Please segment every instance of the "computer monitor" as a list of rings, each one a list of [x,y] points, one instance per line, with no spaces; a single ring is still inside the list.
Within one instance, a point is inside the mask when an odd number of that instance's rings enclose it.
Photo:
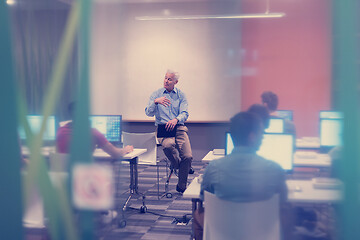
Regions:
[[[122,116],[120,115],[92,115],[91,117],[90,115],[91,127],[95,128],[104,135],[109,142],[115,143],[119,143],[121,142],[121,138],[122,128],[121,129]]]
[[[326,119],[322,118],[324,119],[320,119],[320,148],[333,148],[331,147],[342,145],[343,125],[343,119]]]
[[[55,116],[49,116],[47,119],[47,125],[43,136],[43,140],[50,141],[51,141],[55,140],[56,136],[56,125]],[[27,120],[29,124],[31,130],[33,134],[38,134],[40,130],[43,119],[43,115],[27,115]],[[19,136],[21,140],[25,140],[26,138],[25,130],[24,129],[21,125],[18,129]]]
[[[266,129],[265,130],[266,133],[283,133],[284,131],[284,119],[278,118],[270,118],[269,125],[270,126]]]
[[[231,153],[234,147],[234,146],[231,136],[230,132],[226,132],[225,137],[225,155],[227,155]]]
[[[291,110],[277,110],[276,113],[277,116],[283,119],[287,119],[288,120],[293,121],[293,111]]]
[[[269,160],[271,160],[277,163],[286,171],[291,171],[293,168],[294,143],[294,136],[290,134],[283,134],[269,133],[264,135],[261,146],[257,152],[257,154]]]
[[[293,168],[293,163],[294,139],[293,135],[289,134],[282,134],[271,133],[267,134],[264,134],[261,146],[257,152],[258,155],[278,163],[285,171],[291,171]],[[233,151],[234,146],[231,135],[228,131],[226,134],[226,139],[225,154],[229,154]]]
[[[319,118],[322,119],[342,119],[343,117],[343,113],[338,111],[320,111],[319,114]]]

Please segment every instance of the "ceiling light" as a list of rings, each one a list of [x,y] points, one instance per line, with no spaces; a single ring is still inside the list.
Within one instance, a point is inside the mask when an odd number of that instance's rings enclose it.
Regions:
[[[171,12],[169,9],[164,9],[163,12],[164,17],[165,16],[169,16]]]
[[[15,0],[6,0],[6,3],[9,5],[14,5],[16,3]]]
[[[286,13],[262,13],[258,14],[248,14],[228,15],[194,15],[174,16],[149,16],[135,17],[136,20],[145,20],[149,21],[154,20],[152,21],[167,20],[192,20],[213,19],[232,19],[253,18],[277,18],[284,17]]]
[[[194,20],[215,19],[235,19],[256,18],[280,18],[285,16],[287,14],[283,13],[271,13],[270,10],[270,5],[269,0],[266,0],[266,6],[265,13],[244,14],[226,15],[190,15],[174,16],[170,16],[170,10],[166,9],[167,10],[167,14],[164,13],[165,16],[149,16],[135,17],[136,20],[156,21],[165,20]]]

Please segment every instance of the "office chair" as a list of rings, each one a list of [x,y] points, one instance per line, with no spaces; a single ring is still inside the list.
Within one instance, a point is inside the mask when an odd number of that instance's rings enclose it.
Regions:
[[[30,192],[30,197],[26,203],[25,212],[23,218],[23,225],[28,236],[34,233],[35,237],[40,235],[41,239],[49,239],[46,225],[45,216],[44,206],[43,199],[37,186],[35,184]],[[49,176],[54,187],[57,188],[61,185],[65,184],[68,178],[68,174],[62,170],[66,169],[67,163],[65,164],[62,163],[54,165],[57,165],[52,169],[56,171],[49,171]],[[55,162],[54,158],[60,158],[56,160],[63,158],[68,160],[68,154],[63,154],[57,155],[57,153],[50,153],[49,157]],[[52,162],[50,159],[50,167]]]
[[[229,240],[235,239],[248,240],[260,239],[265,240],[280,240],[280,229],[279,206],[279,195],[275,194],[271,199],[263,201],[253,202],[232,202],[220,199],[213,194],[206,191],[204,193],[205,206],[204,225],[204,233],[203,231],[204,240],[216,240],[220,239]]]
[[[43,201],[36,186],[33,186],[30,197],[26,205],[25,212],[23,218],[23,225],[27,232],[33,232],[38,233],[40,234],[42,238],[46,235],[46,229],[44,217],[44,212]]]

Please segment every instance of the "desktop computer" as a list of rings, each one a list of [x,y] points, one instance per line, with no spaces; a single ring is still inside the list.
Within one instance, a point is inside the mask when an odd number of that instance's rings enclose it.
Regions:
[[[319,114],[319,128],[320,148],[320,152],[322,153],[326,153],[331,149],[336,146],[340,146],[342,145],[343,137],[343,113],[338,111],[320,111]]]
[[[117,145],[121,144],[122,140],[121,136],[122,134],[122,116],[120,115],[92,115],[91,117],[90,115],[91,128],[95,128],[105,136],[108,141],[116,145]]]
[[[293,170],[294,143],[294,136],[290,134],[284,134],[268,133],[264,134],[261,146],[257,152],[258,155],[278,163],[285,171],[289,172]],[[226,139],[225,152],[226,155],[231,153],[234,147],[233,140],[232,142],[231,134],[227,131],[225,139]]]
[[[291,110],[278,110],[277,109],[276,114],[279,118],[286,119],[292,121],[293,121],[293,111]]]
[[[54,141],[56,137],[56,131],[57,127],[56,123],[55,116],[49,116],[47,120],[46,128],[43,136],[43,140],[46,141]],[[40,130],[42,122],[43,122],[43,116],[41,115],[27,115],[27,120],[29,124],[31,130],[33,134],[34,135],[38,134]],[[19,126],[18,130],[19,136],[21,140],[26,140],[26,135],[25,130],[23,126]]]
[[[340,146],[342,145],[343,137],[343,120],[341,119],[320,119],[320,148],[321,152],[324,152],[336,146]]]
[[[319,118],[322,119],[342,119],[343,117],[343,113],[339,111],[320,111],[319,114]]]
[[[265,132],[268,133],[283,133],[284,131],[284,119],[278,118],[270,118],[269,123],[269,127],[265,129]]]

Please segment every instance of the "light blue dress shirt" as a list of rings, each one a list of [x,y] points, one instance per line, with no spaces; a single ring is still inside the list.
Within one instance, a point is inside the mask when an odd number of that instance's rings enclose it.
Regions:
[[[173,91],[169,92],[164,88],[161,88],[151,94],[147,107],[146,106],[145,110],[146,115],[151,117],[155,115],[155,125],[164,124],[173,119],[176,118],[178,119],[178,124],[183,125],[187,119],[189,115],[188,110],[188,103],[185,95],[179,88],[174,88]],[[157,98],[161,97],[164,96],[170,100],[171,102],[170,106],[164,106],[160,104],[155,104],[154,101]]]
[[[225,200],[236,202],[245,202],[260,201],[270,199],[274,194],[279,193],[281,201],[285,201],[287,197],[287,188],[285,180],[285,175],[284,171],[279,164],[261,157],[256,154],[255,150],[243,146],[239,147],[235,147],[232,153],[220,159],[211,161],[207,167],[203,176],[203,180],[201,186],[201,191],[200,196],[203,200],[203,192],[205,190],[214,194],[218,197]]]

